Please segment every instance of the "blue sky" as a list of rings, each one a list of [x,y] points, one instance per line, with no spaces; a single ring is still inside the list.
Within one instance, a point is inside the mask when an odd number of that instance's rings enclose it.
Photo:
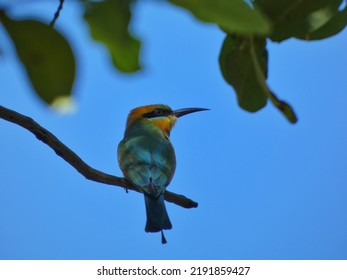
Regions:
[[[4,54],[0,58],[0,104],[30,116],[53,133],[90,165],[102,171],[121,176],[116,159],[117,144],[122,138],[127,115],[130,109],[144,104],[165,103],[175,109],[187,107],[207,107],[212,111],[193,114],[180,119],[171,136],[176,151],[177,167],[174,178],[169,186],[170,191],[185,195],[200,203],[197,209],[186,209],[167,203],[168,212],[174,229],[165,232],[168,244],[160,244],[160,234],[144,233],[145,217],[144,199],[140,194],[86,180],[69,165],[27,131],[13,124],[0,120],[1,171],[0,178],[0,259],[347,259],[347,124],[346,120],[347,84],[345,75],[347,31],[325,41],[311,42],[288,40],[281,44],[269,44],[269,84],[279,97],[292,104],[300,120],[293,126],[270,104],[258,113],[247,113],[238,107],[234,91],[223,81],[218,65],[218,56],[223,37],[222,32],[215,26],[198,22],[185,11],[157,1],[141,1],[134,10],[133,30],[143,40],[142,59],[144,71],[128,77],[113,69],[106,48],[89,40],[88,29],[80,19],[81,12],[76,4],[67,1],[56,26],[71,40],[77,57],[79,70],[74,89],[77,111],[69,115],[58,114],[48,109],[32,92],[23,70],[2,30],[0,34],[1,48]],[[12,11],[21,16],[35,15],[47,21],[51,19],[57,5],[35,1]]]

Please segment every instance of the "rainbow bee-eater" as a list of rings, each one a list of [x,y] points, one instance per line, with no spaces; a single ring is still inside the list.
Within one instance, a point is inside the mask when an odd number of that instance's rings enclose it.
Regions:
[[[124,137],[118,146],[118,159],[119,165],[126,179],[132,184],[140,189],[144,194],[147,219],[145,229],[146,232],[161,232],[162,236],[162,244],[167,243],[162,230],[172,229],[172,226],[164,202],[164,193],[174,174],[176,165],[176,159],[174,149],[169,137],[171,130],[179,117],[195,112],[206,110],[202,108],[189,108],[177,110],[172,110],[169,106],[157,104],[139,107],[132,110],[128,115]]]

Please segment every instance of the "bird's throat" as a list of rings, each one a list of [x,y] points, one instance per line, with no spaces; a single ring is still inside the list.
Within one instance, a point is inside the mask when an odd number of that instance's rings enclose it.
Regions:
[[[177,118],[175,117],[173,117],[169,116],[171,117],[154,118],[149,121],[151,122],[160,129],[168,136],[170,135],[170,132],[174,125],[175,125]]]

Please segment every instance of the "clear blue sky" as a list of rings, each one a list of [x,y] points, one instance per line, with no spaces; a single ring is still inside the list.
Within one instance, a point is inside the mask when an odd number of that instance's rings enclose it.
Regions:
[[[170,191],[185,195],[200,203],[197,209],[186,209],[166,203],[174,229],[166,231],[167,245],[160,244],[160,234],[144,233],[145,217],[144,199],[140,194],[86,180],[49,148],[19,126],[0,120],[0,259],[347,259],[347,126],[346,115],[347,93],[346,71],[347,59],[346,50],[347,32],[320,42],[287,41],[281,44],[269,44],[269,84],[279,97],[292,104],[299,118],[297,125],[290,125],[270,103],[258,113],[247,113],[238,107],[234,91],[223,81],[218,65],[218,55],[224,35],[217,27],[199,22],[183,10],[155,1],[140,1],[134,11],[133,31],[143,40],[142,59],[144,70],[138,74],[126,76],[113,69],[106,48],[89,40],[88,29],[80,19],[81,12],[76,4],[67,1],[56,25],[72,42],[77,55],[79,70],[74,90],[77,107],[76,113],[65,116],[52,112],[34,95],[2,29],[0,31],[0,44],[4,54],[0,58],[0,104],[30,116],[53,133],[90,165],[102,171],[121,176],[116,159],[117,146],[123,135],[126,117],[130,109],[144,104],[165,103],[175,109],[187,107],[207,107],[212,111],[193,114],[180,119],[171,136],[176,151],[177,161],[176,174],[169,187]],[[49,22],[57,6],[40,1],[27,1],[32,3],[12,11],[23,16],[36,15]]]

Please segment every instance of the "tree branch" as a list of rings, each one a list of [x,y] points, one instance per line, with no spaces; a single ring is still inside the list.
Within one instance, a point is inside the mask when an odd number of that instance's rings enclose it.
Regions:
[[[137,192],[141,192],[137,187],[132,185],[124,178],[118,177],[98,171],[87,164],[75,153],[65,145],[55,136],[50,132],[41,126],[31,118],[1,106],[0,107],[0,118],[18,125],[26,129],[35,135],[37,139],[38,139],[46,144],[54,150],[56,154],[62,158],[72,166],[87,179],[101,183],[111,185],[123,187],[127,190],[132,190]],[[167,191],[166,191],[164,195],[166,201],[176,204],[185,208],[194,208],[198,206],[198,203],[184,196]]]
[[[62,10],[64,2],[64,0],[60,0],[60,3],[58,7],[56,13],[55,11],[54,17],[50,23],[49,25],[52,27],[53,27],[60,14],[61,9]]]

